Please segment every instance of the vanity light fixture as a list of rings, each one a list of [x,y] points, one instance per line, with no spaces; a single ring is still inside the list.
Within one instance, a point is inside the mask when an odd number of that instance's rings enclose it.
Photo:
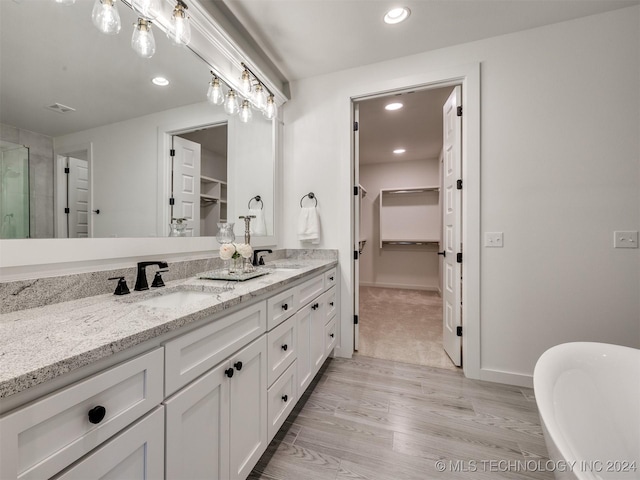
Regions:
[[[151,22],[142,18],[138,18],[138,22],[134,27],[131,43],[133,49],[141,58],[150,58],[154,55],[156,48],[155,40],[151,28]]]
[[[131,5],[132,9],[136,12],[142,17],[147,20],[153,20],[157,18],[160,13],[162,8],[161,4],[161,0],[131,0]]]
[[[247,96],[250,95],[252,88],[251,76],[249,71],[245,66],[245,68],[242,73],[241,78],[241,85],[243,94]]]
[[[273,95],[269,95],[267,99],[266,105],[265,109],[263,113],[266,118],[270,120],[271,120],[276,117],[277,113],[277,106]]]
[[[230,89],[227,93],[226,100],[224,106],[225,112],[229,115],[233,115],[239,112],[239,106],[238,99],[234,90]]]
[[[240,108],[239,117],[240,115],[240,121],[243,123],[247,123],[251,120],[252,116],[251,106],[250,105],[248,100],[243,100],[242,104]]]
[[[168,86],[169,84],[169,80],[164,77],[160,76],[156,76],[158,77],[155,77],[151,80],[154,85],[161,86]]]
[[[258,83],[255,87],[251,100],[254,105],[257,109],[262,110],[266,108],[267,102],[267,95],[262,84]]]
[[[399,149],[394,149],[393,152],[395,154],[402,154],[406,152],[406,149],[402,148],[397,148]]]
[[[169,28],[167,28],[167,36],[174,45],[188,45],[191,39],[191,29],[189,19],[186,13],[187,5],[181,0],[177,0],[176,6],[175,6],[170,19]]]
[[[394,103],[387,104],[384,108],[389,111],[394,111],[403,108],[403,104],[398,102],[394,102]]]
[[[121,26],[121,22],[119,14],[116,7],[116,0],[96,0],[92,12],[92,19],[93,23],[102,33],[112,35],[119,33]]]
[[[209,88],[207,94],[207,98],[209,102],[213,105],[221,105],[224,103],[225,99],[224,93],[221,85],[220,80],[212,71],[211,73],[213,77],[210,83]]]
[[[401,22],[407,19],[410,15],[410,9],[406,7],[397,7],[399,8],[394,8],[390,10],[385,14],[384,18],[384,22],[388,24],[396,24]]]

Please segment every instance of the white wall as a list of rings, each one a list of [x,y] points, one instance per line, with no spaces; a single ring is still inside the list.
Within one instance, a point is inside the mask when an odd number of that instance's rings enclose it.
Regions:
[[[388,188],[436,186],[440,184],[438,158],[429,160],[407,161],[360,165],[360,183],[369,192],[362,201],[361,220],[361,238],[368,239],[359,262],[360,272],[360,285],[396,288],[435,290],[439,289],[439,258],[435,247],[386,246],[381,250],[380,245],[379,202],[380,189]]]
[[[313,189],[323,209],[323,236],[320,247],[340,249],[342,318],[340,355],[351,355],[351,343],[351,208],[352,193],[350,97],[409,85],[425,73],[481,61],[481,112],[480,217],[481,231],[504,231],[504,249],[480,248],[480,339],[481,377],[507,381],[531,375],[538,356],[552,345],[569,341],[590,340],[640,347],[640,251],[612,249],[613,230],[638,230],[640,226],[640,127],[640,6],[621,10],[295,82],[285,114],[283,237],[285,247],[299,247],[295,232],[299,196]]]

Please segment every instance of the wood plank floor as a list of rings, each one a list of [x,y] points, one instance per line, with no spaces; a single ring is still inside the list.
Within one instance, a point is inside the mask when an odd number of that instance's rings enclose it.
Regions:
[[[250,479],[332,480],[365,479],[373,480],[478,479],[553,479],[553,473],[548,471],[547,455],[532,389],[466,379],[460,371],[406,364],[356,355],[351,359],[336,358],[328,360],[250,475]]]

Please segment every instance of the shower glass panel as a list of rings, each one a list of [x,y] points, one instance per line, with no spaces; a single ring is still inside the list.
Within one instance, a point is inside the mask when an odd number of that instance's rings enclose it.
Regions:
[[[30,238],[29,181],[29,148],[20,145],[2,141],[0,147],[0,238],[5,239]]]

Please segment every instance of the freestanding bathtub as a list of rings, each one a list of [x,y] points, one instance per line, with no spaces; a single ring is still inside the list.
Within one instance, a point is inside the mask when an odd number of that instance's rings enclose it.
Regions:
[[[640,350],[621,346],[599,343],[577,342],[558,345],[544,352],[537,362],[534,372],[534,390],[552,468],[557,480],[640,479]]]

